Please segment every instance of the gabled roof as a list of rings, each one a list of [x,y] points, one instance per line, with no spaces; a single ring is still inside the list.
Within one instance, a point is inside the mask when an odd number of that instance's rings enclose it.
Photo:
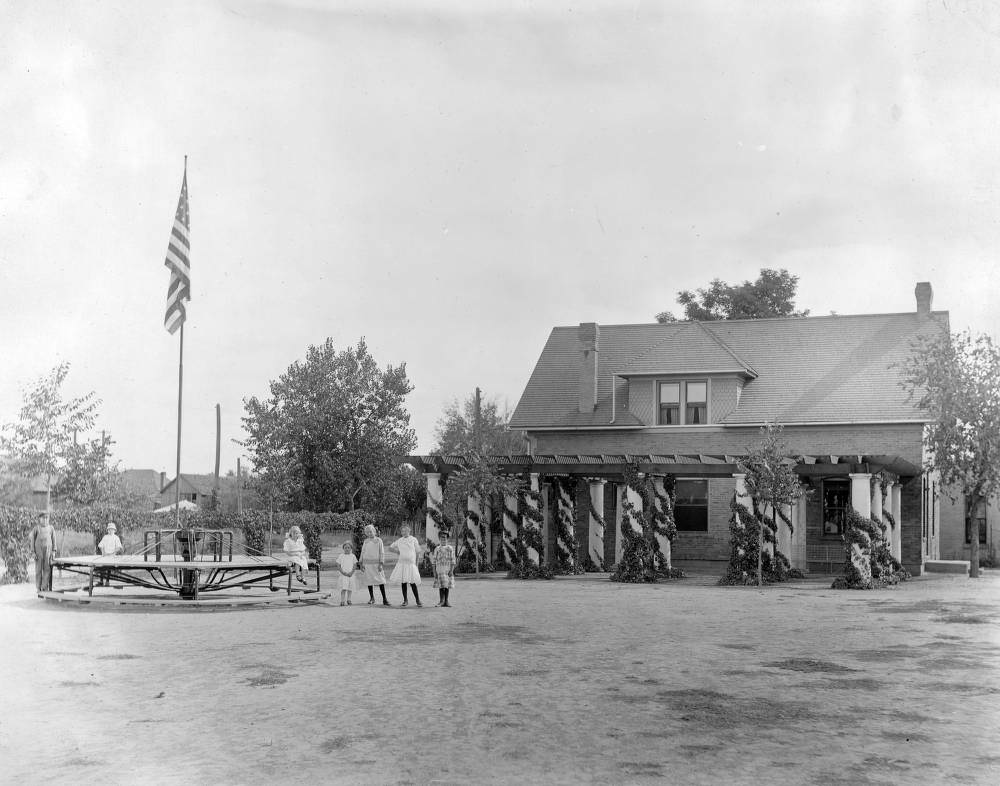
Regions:
[[[122,472],[123,482],[138,493],[155,495],[160,493],[160,488],[161,476],[159,472],[149,469],[127,469]]]
[[[948,312],[932,312],[930,319],[913,313],[780,318],[710,322],[599,326],[597,404],[594,413],[578,413],[578,391],[580,352],[577,326],[553,328],[511,419],[512,429],[642,426],[628,411],[628,384],[621,374],[707,373],[713,363],[729,363],[718,370],[753,377],[744,385],[739,406],[724,419],[722,424],[753,425],[769,422],[794,423],[916,421],[924,418],[901,386],[900,364],[911,354],[911,341],[920,335],[949,329]],[[687,351],[684,339],[690,339],[697,351]],[[612,384],[616,408],[612,419]]]
[[[732,372],[751,377],[758,376],[753,368],[738,356],[716,335],[699,321],[679,323],[681,327],[659,343],[618,371],[621,376],[722,372]]]
[[[198,474],[180,473],[182,493],[194,493],[207,496],[211,495],[214,485],[214,474]],[[161,492],[164,493],[173,487],[174,481],[172,478],[166,484]]]

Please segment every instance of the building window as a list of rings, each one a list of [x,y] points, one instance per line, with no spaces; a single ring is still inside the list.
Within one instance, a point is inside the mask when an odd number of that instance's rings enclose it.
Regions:
[[[843,480],[824,480],[823,485],[823,536],[842,536],[845,530],[847,511],[850,506],[850,482]]]
[[[678,531],[697,532],[708,532],[708,481],[704,479],[677,479],[675,487],[675,521]]]
[[[685,422],[689,424],[703,424],[707,422],[707,382],[688,382],[686,385],[686,399]]]
[[[658,425],[699,425],[708,423],[708,381],[670,382],[659,382],[658,387]]]
[[[659,388],[659,425],[675,425],[680,424],[680,383],[660,383]]]
[[[974,516],[966,516],[965,521],[965,544],[971,544],[971,533],[974,521],[978,526],[979,540],[979,544],[986,544],[987,540],[987,533],[985,504],[982,501],[977,507]]]

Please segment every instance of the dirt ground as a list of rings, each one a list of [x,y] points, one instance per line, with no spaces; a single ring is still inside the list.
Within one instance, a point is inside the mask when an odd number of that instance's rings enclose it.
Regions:
[[[37,599],[29,585],[0,587],[0,668],[3,674],[0,757],[4,782],[185,783],[467,783],[884,784],[1000,784],[1000,573],[989,570],[984,578],[925,577],[879,592],[835,592],[819,581],[765,589],[715,587],[707,576],[652,586],[620,585],[592,577],[540,582],[459,580],[452,609],[433,608],[436,592],[424,584],[425,609],[320,605],[206,612],[122,611],[64,606]]]

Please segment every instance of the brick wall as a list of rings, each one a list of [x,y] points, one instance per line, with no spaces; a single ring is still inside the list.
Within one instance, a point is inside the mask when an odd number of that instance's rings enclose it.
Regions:
[[[672,544],[672,559],[683,560],[717,560],[728,561],[730,554],[730,533],[729,529],[730,501],[735,491],[735,481],[728,478],[713,478],[708,481],[708,532],[678,532]]]
[[[534,431],[529,434],[535,441],[535,452],[541,454],[674,454],[733,454],[744,453],[761,438],[757,427],[713,427],[689,428],[681,426],[619,431],[568,431],[564,432]],[[867,426],[785,426],[782,437],[789,454],[852,456],[862,454],[899,456],[919,467],[922,457],[922,427],[918,424],[886,424]]]

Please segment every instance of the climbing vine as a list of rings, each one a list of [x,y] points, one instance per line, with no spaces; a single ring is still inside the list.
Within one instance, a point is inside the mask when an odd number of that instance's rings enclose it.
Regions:
[[[572,497],[568,480],[561,478],[553,478],[553,488],[557,500],[554,506],[555,535],[555,572],[561,574],[575,574],[584,572],[577,559],[578,549],[573,519],[569,512],[572,507]]]
[[[730,501],[730,511],[731,554],[726,572],[718,583],[724,585],[757,585],[757,565],[760,533],[763,532],[764,543],[774,545],[774,555],[766,547],[761,554],[761,578],[764,583],[780,582],[792,578],[802,578],[802,572],[792,568],[786,556],[778,550],[775,525],[753,498],[749,498],[752,509],[748,509],[738,502],[735,493]],[[777,512],[785,520],[785,516],[779,508]]]
[[[849,508],[847,512],[844,532],[845,554],[844,575],[834,581],[832,587],[836,589],[874,589],[892,585],[910,578],[910,574],[892,557],[890,548],[882,527],[873,520],[862,516],[854,508]]]

